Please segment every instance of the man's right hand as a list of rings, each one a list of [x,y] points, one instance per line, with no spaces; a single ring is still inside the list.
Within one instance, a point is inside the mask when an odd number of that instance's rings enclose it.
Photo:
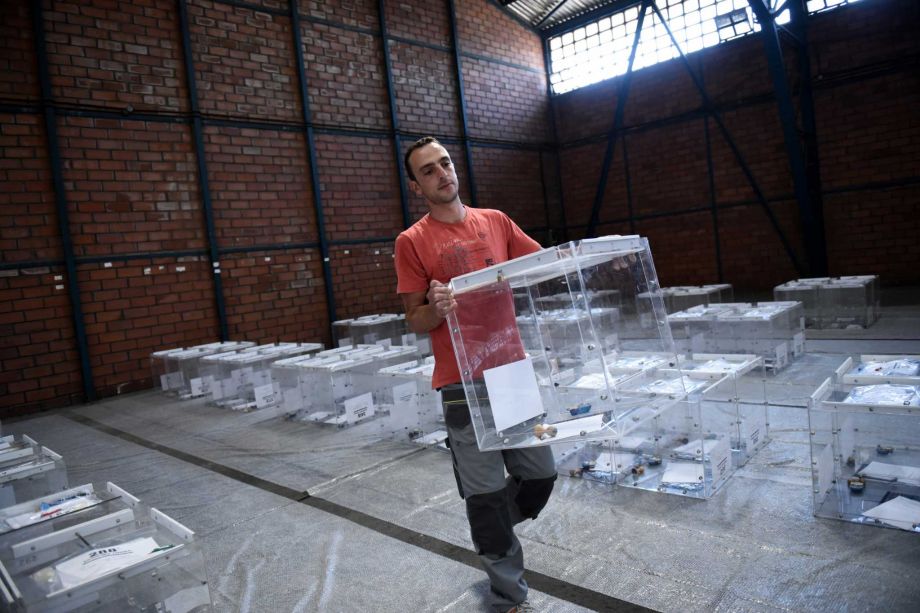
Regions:
[[[435,280],[431,280],[428,292],[426,296],[428,303],[434,307],[436,314],[443,319],[457,308],[457,304],[448,285],[439,282]]]

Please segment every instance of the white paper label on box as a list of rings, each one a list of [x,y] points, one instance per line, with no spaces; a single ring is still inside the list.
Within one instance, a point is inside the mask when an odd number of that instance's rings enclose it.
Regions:
[[[174,372],[161,375],[161,386],[162,390],[167,391],[173,390],[182,387],[183,380],[183,376],[181,372]]]
[[[417,385],[414,381],[410,381],[393,386],[392,390],[394,402],[394,410],[402,412],[415,411],[417,406],[417,399],[416,395]]]
[[[299,387],[296,387],[285,390],[283,394],[283,406],[285,411],[292,412],[300,410],[304,405],[302,396]]]
[[[348,423],[355,423],[374,415],[375,411],[372,394],[370,392],[351,398],[345,400],[344,403],[346,415],[345,416]]]
[[[710,451],[709,460],[710,458],[712,473],[712,481],[715,485],[728,477],[731,471],[731,465],[730,448],[727,439],[723,439]]]
[[[190,379],[190,390],[191,396],[195,397],[203,395],[205,393],[203,389],[203,379],[199,377]]]
[[[266,384],[257,386],[254,389],[255,402],[257,408],[263,408],[276,403],[277,397],[275,393],[274,386],[271,382]]]
[[[488,395],[496,430],[498,432],[543,414],[544,409],[532,361],[528,357],[524,359],[483,371]]]

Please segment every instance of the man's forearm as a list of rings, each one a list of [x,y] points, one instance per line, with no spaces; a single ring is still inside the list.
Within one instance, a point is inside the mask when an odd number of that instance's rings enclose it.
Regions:
[[[434,305],[428,304],[415,307],[407,314],[406,318],[409,329],[413,332],[418,333],[425,333],[429,332],[440,325],[445,319],[438,315]]]

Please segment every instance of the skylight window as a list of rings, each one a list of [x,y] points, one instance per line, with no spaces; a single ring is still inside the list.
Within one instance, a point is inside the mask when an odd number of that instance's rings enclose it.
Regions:
[[[628,60],[638,21],[639,5],[635,5],[609,16],[549,39],[550,63],[550,83],[555,94],[560,94],[624,74],[628,66]],[[657,0],[657,5],[684,53],[690,53],[760,31],[760,27],[747,0]],[[678,57],[678,49],[673,45],[665,27],[650,8],[646,13],[633,68],[639,69]],[[858,0],[807,0],[807,11],[814,13],[856,2]],[[789,12],[787,8],[775,20],[781,25],[789,22]],[[782,0],[769,0],[775,8]]]

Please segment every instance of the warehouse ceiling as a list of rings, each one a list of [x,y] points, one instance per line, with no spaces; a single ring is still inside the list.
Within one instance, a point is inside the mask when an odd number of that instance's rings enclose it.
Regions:
[[[617,3],[622,4],[622,0],[499,0],[505,11],[527,22],[537,30],[545,31],[582,15],[596,11]]]

